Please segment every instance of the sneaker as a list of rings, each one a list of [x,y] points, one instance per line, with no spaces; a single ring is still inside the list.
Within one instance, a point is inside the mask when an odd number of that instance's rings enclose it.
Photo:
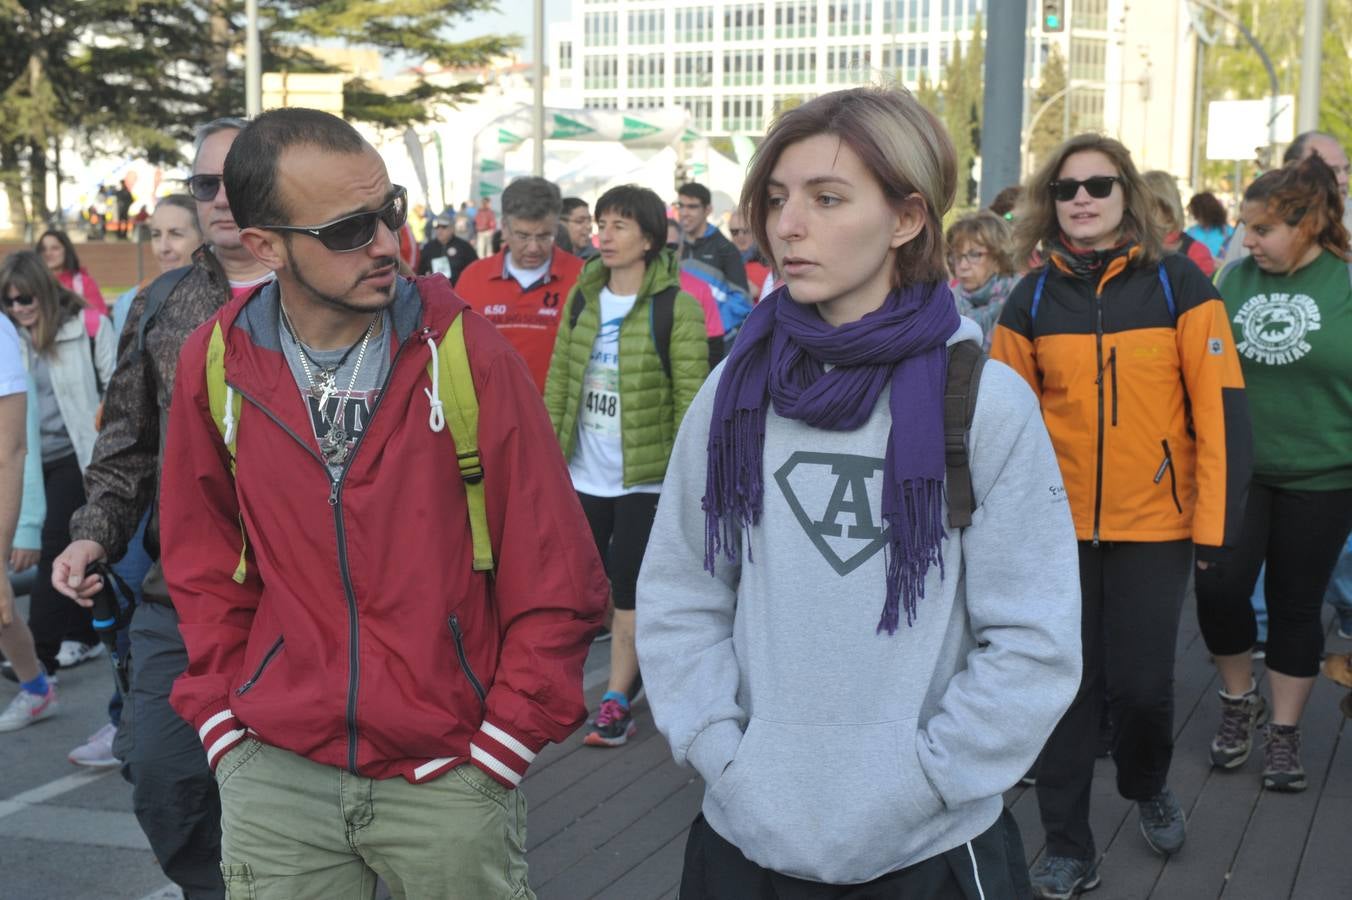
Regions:
[[[19,682],[18,676],[14,671],[11,663],[7,660],[0,662],[0,675],[9,681],[15,683]],[[58,675],[46,671],[44,667],[48,683],[55,686],[58,682]]]
[[[617,699],[603,699],[593,727],[584,740],[585,745],[603,747],[618,747],[626,743],[628,739],[636,733],[637,727],[630,712]]]
[[[55,688],[49,685],[46,695],[36,695],[20,689],[3,713],[0,713],[0,732],[14,731],[54,715],[59,709]]]
[[[1176,853],[1183,845],[1186,833],[1184,812],[1172,791],[1167,787],[1152,799],[1137,802],[1140,815],[1140,829],[1148,845],[1157,853],[1166,856]]]
[[[1257,641],[1251,650],[1251,659],[1256,661],[1265,660],[1266,656],[1266,641]]]
[[[1307,788],[1306,776],[1299,759],[1301,734],[1298,726],[1281,726],[1270,723],[1267,727],[1267,738],[1264,750],[1263,788],[1281,792],[1300,792]]]
[[[107,768],[119,766],[120,762],[113,754],[112,747],[117,731],[117,727],[109,722],[88,738],[86,742],[69,753],[67,758],[72,764],[96,768]]]
[[[1245,763],[1250,755],[1252,747],[1252,732],[1255,727],[1265,725],[1268,719],[1267,704],[1255,687],[1239,698],[1230,697],[1221,691],[1221,721],[1217,732],[1210,745],[1210,757],[1213,766],[1225,769],[1237,768]]]
[[[87,644],[79,641],[63,641],[56,657],[60,668],[71,668],[98,657],[104,653],[105,649],[102,643]]]
[[[1101,884],[1095,861],[1059,856],[1044,856],[1030,871],[1033,895],[1044,900],[1067,900],[1075,895],[1092,890]]]

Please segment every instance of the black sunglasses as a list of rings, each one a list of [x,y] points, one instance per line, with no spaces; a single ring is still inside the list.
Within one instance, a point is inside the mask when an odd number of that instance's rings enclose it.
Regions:
[[[363,249],[374,241],[378,228],[378,223],[383,222],[391,232],[397,232],[405,223],[407,216],[407,196],[405,188],[395,185],[395,193],[380,209],[352,214],[322,225],[314,226],[260,225],[255,227],[268,230],[306,234],[317,239],[330,251],[342,253]]]
[[[1107,198],[1111,193],[1115,183],[1125,183],[1123,178],[1119,176],[1094,176],[1084,180],[1062,179],[1051,182],[1050,187],[1056,201],[1068,202],[1074,199],[1077,195],[1082,185],[1091,198],[1100,199]]]
[[[188,190],[195,200],[201,202],[209,202],[215,199],[223,182],[223,176],[219,174],[199,174],[189,177],[186,181]]]
[[[36,296],[26,295],[21,295],[13,297],[6,297],[3,301],[6,307],[23,306],[29,306],[34,304],[37,300]]]

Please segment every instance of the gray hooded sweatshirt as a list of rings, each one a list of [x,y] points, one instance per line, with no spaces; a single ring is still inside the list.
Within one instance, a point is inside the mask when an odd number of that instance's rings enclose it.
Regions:
[[[760,523],[743,534],[735,562],[719,554],[714,577],[704,570],[706,444],[720,367],[699,392],[679,431],[638,583],[637,648],[653,715],[679,763],[693,766],[707,783],[702,809],[710,826],[762,868],[835,885],[865,882],[959,846],[991,827],[1001,811],[1001,795],[1026,772],[1076,692],[1081,674],[1080,601],[1076,537],[1055,456],[1034,395],[1018,375],[993,360],[985,365],[969,442],[976,510],[970,528],[947,530],[942,550],[946,575],[931,566],[913,626],[902,622],[894,636],[875,632],[885,601],[885,533],[881,517],[882,469],[891,418],[885,392],[865,426],[850,432],[823,431],[767,412],[764,458],[764,508]],[[981,339],[980,327],[965,318],[952,341]]]

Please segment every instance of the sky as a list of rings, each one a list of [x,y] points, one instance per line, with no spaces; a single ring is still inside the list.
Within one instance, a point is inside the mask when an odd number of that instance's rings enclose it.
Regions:
[[[532,61],[533,55],[530,31],[532,23],[534,0],[498,0],[499,12],[493,14],[481,13],[457,22],[449,29],[451,37],[466,38],[495,33],[502,34],[520,34],[524,41],[521,51],[523,61]],[[546,22],[562,22],[569,20],[572,4],[566,0],[544,0]]]

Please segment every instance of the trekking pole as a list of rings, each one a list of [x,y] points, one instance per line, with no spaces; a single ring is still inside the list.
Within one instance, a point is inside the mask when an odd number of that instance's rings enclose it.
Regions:
[[[125,609],[130,609],[134,602],[134,595],[124,579],[105,562],[96,562],[93,567],[103,580],[103,587],[93,599],[92,622],[95,631],[105,648],[112,667],[117,687],[125,699],[129,689],[129,682],[127,662],[117,650],[117,633],[126,622]],[[125,608],[118,596],[119,592],[127,602]]]

